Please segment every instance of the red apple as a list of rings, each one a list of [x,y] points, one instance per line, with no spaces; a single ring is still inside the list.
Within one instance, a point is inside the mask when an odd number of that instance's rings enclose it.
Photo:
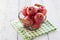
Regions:
[[[35,23],[32,25],[33,30],[34,29],[37,29],[41,26],[39,24]]]
[[[46,15],[47,12],[48,11],[44,8],[41,13],[44,15]]]
[[[27,9],[27,13],[30,17],[31,16],[35,14],[35,8],[31,6],[32,7],[28,7]]]
[[[37,13],[43,13],[41,14],[46,15],[47,11],[45,8],[38,8],[37,11]]]
[[[44,15],[42,13],[38,13],[34,16],[34,20],[37,24],[41,24],[44,20]]]
[[[27,7],[26,7],[22,10],[22,14],[25,16],[27,16]]]
[[[37,8],[37,12],[35,13],[41,13],[43,9],[44,8],[39,8],[41,7]]]
[[[37,13],[43,13],[41,14],[46,15],[47,11],[44,7],[44,6],[36,4],[34,5],[38,7],[37,9]]]

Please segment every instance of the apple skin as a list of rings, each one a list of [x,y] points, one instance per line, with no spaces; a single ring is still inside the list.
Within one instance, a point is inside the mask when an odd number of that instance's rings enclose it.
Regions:
[[[37,12],[35,13],[41,13],[43,9],[44,8],[37,8]]]
[[[45,16],[47,12],[48,11],[44,8],[37,8],[37,12],[35,13],[41,13]]]
[[[27,10],[27,14],[28,16],[32,16],[35,15],[36,11],[36,9],[32,6],[30,7],[28,7]]]
[[[32,25],[33,30],[34,29],[37,29],[41,26],[39,24],[35,23]]]
[[[44,20],[44,15],[42,13],[38,13],[34,16],[34,20],[37,24],[41,24]]]
[[[44,15],[46,15],[47,12],[48,11],[44,8],[41,13]]]
[[[29,16],[26,16],[24,19],[29,21],[30,23],[31,24],[26,24],[24,25],[29,26],[33,24],[32,18],[31,20]]]
[[[22,14],[25,16],[27,16],[27,7],[24,7],[22,11]]]

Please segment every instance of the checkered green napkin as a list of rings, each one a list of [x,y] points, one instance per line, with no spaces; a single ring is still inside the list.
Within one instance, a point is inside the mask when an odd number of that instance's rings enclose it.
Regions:
[[[31,31],[27,30],[24,28],[22,26],[20,21],[16,21],[12,22],[13,27],[17,30],[19,34],[21,34],[24,39],[25,40],[32,40],[34,38],[47,33],[52,31],[56,30],[56,27],[51,24],[48,20],[46,20],[39,29],[35,30],[36,31]]]

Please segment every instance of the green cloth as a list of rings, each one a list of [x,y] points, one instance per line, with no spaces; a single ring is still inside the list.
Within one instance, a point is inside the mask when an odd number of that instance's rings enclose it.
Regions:
[[[12,22],[13,27],[17,30],[19,34],[21,34],[24,39],[25,40],[31,40],[39,36],[50,32],[56,30],[56,27],[51,24],[48,20],[46,20],[39,29],[38,29],[34,31],[30,31],[20,26],[21,24],[21,22],[20,21],[16,21]]]

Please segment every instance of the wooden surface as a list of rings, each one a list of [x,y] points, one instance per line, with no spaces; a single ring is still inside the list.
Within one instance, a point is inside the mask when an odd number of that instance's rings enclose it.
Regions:
[[[0,0],[0,40],[23,40],[21,36],[21,35],[18,34],[13,28],[10,23],[12,21],[18,19],[17,16],[19,11],[25,6],[32,5],[36,3],[41,3],[42,4],[41,0],[37,0],[39,1],[35,0]],[[43,5],[46,6],[47,10],[47,18],[53,25],[57,27],[57,30],[49,33],[41,36],[33,40],[60,40],[60,0],[42,0],[43,1]]]

